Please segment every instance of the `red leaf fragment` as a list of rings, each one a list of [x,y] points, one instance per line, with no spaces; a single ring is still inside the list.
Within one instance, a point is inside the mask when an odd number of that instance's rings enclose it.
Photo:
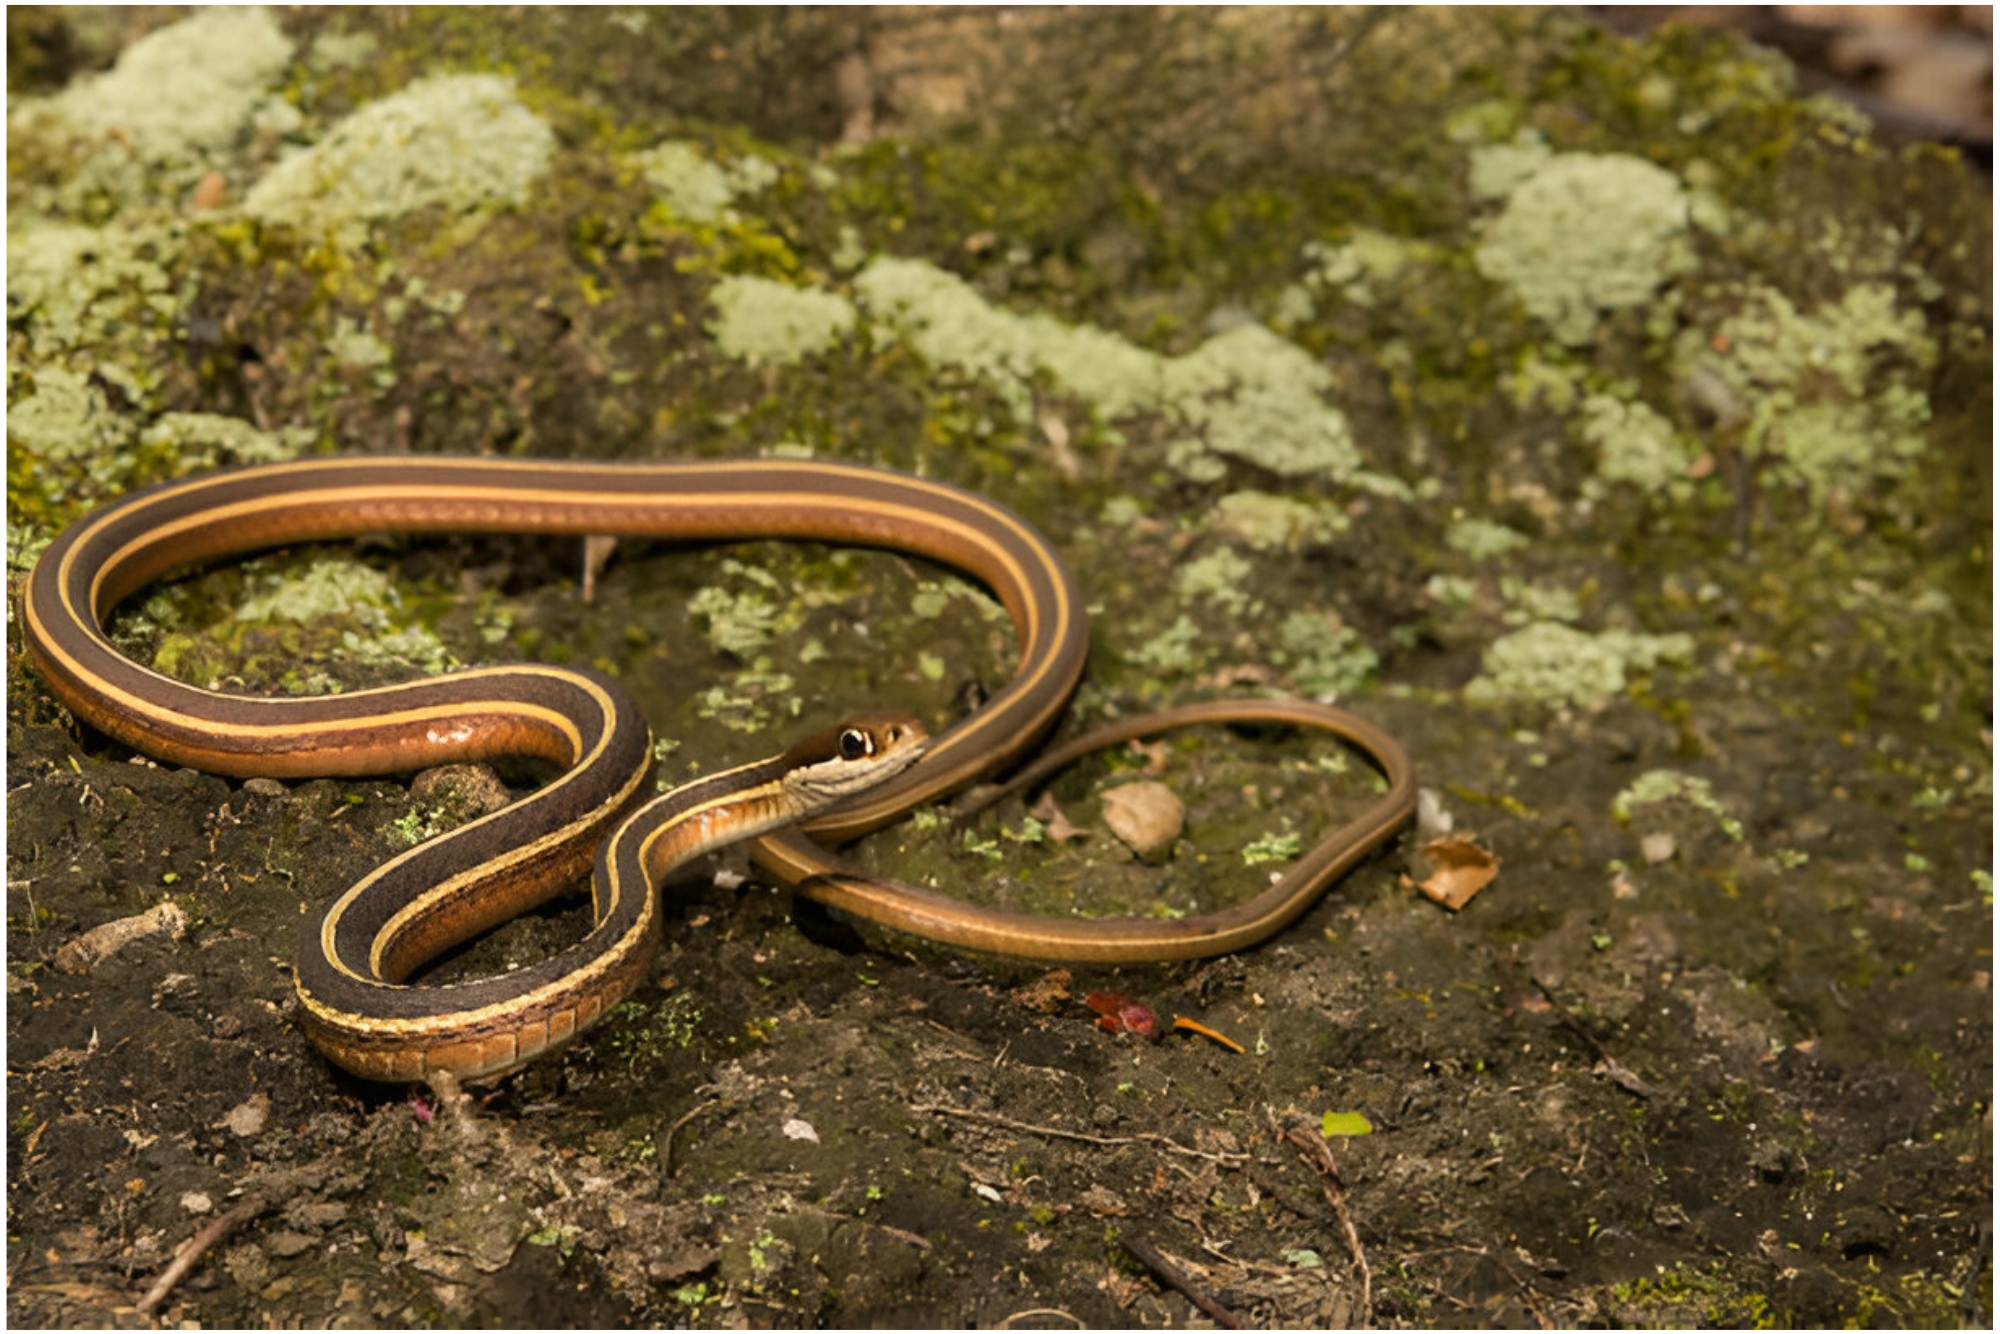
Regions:
[[[1130,1031],[1150,1041],[1159,1041],[1166,1033],[1153,1010],[1122,993],[1093,992],[1084,996],[1084,1003],[1100,1016],[1096,1025],[1107,1032],[1115,1034]]]

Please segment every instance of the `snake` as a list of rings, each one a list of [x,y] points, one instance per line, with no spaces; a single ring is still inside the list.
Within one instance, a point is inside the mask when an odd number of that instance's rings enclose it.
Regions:
[[[1243,950],[1283,930],[1414,811],[1417,779],[1405,750],[1380,726],[1334,705],[1277,697],[1216,700],[1122,720],[1051,750],[1000,792],[1039,782],[1090,750],[1196,723],[1272,724],[1326,731],[1363,752],[1387,782],[1371,804],[1253,897],[1216,912],[1173,919],[1054,917],[982,906],[852,868],[835,849],[1024,763],[1060,722],[1085,671],[1091,632],[1077,579],[1048,540],[1005,505],[937,480],[834,460],[779,458],[604,463],[512,457],[325,456],[222,470],[139,489],[77,520],[41,553],[22,590],[22,625],[29,656],[56,699],[83,723],[155,759],[235,778],[365,777],[522,756],[554,763],[557,775],[515,802],[411,848],[370,873],[303,923],[294,980],[306,1035],[337,1066],[374,1081],[496,1077],[568,1041],[629,994],[643,977],[663,934],[655,887],[680,864],[729,842],[753,838],[752,861],[797,894],[866,921],[945,944],[1017,958],[1104,964],[1170,962]],[[862,714],[763,760],[721,771],[652,798],[652,732],[626,688],[598,671],[530,663],[486,666],[343,693],[268,698],[198,688],[136,663],[112,644],[105,622],[118,603],[170,572],[269,548],[394,532],[636,537],[686,542],[792,538],[877,548],[935,561],[987,586],[1009,614],[1019,652],[1011,679],[981,705],[934,737],[903,714]],[[438,956],[565,891],[589,874],[595,923],[582,941],[499,977],[426,986],[409,980]]]

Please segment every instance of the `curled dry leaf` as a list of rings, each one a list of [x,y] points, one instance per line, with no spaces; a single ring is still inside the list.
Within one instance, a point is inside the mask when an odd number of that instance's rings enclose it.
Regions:
[[[1451,836],[1432,840],[1421,849],[1431,868],[1430,874],[1415,887],[1427,897],[1450,910],[1458,911],[1496,877],[1499,864],[1498,859],[1489,851],[1480,847],[1468,836]]]
[[[1076,827],[1067,817],[1055,800],[1052,794],[1045,793],[1029,810],[1029,814],[1042,823],[1048,838],[1057,842],[1088,836],[1088,831]]]

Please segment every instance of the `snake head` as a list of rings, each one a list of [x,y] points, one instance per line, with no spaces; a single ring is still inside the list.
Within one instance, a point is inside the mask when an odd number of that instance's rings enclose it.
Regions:
[[[905,770],[921,755],[928,736],[922,724],[911,715],[896,713],[857,716],[798,742],[784,754],[789,768],[782,781],[798,802],[812,810],[874,786]]]

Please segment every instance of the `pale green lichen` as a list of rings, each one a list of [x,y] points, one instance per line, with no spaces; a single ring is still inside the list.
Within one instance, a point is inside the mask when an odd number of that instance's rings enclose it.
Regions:
[[[234,608],[233,619],[246,624],[286,623],[307,626],[338,617],[356,622],[360,628],[342,631],[332,656],[361,665],[411,668],[433,674],[461,665],[435,632],[420,624],[395,624],[401,604],[393,582],[382,572],[349,558],[332,557],[316,560],[302,570],[254,571],[247,581],[251,592]],[[337,690],[338,684],[320,673],[303,674],[289,683],[292,688],[312,691]],[[156,661],[156,668],[172,672],[173,640],[168,643],[169,660]]]
[[[1061,389],[1089,402],[1104,418],[1117,419],[1158,400],[1159,358],[1104,331],[1084,326],[1068,326],[1043,315],[1020,315],[991,305],[963,280],[924,261],[886,257],[871,262],[855,279],[856,294],[882,333],[902,339],[935,367],[953,370],[990,384],[1024,421],[1033,411],[1032,382],[1038,373],[1048,374]]]
[[[1176,587],[1183,597],[1204,599],[1231,612],[1244,612],[1253,605],[1245,589],[1253,572],[1252,564],[1235,550],[1224,547],[1197,558],[1181,566],[1175,577]]]
[[[1745,832],[1741,822],[1730,816],[1722,804],[1714,795],[1709,780],[1665,769],[1656,769],[1643,774],[1614,798],[1611,807],[1614,818],[1622,825],[1629,820],[1635,808],[1672,800],[1682,800],[1714,816],[1720,829],[1733,841],[1742,841]]]
[[[335,230],[345,242],[354,240],[359,225],[435,206],[451,211],[521,205],[546,169],[556,145],[552,129],[517,100],[509,81],[493,75],[442,75],[419,80],[393,95],[367,104],[337,124],[317,145],[284,158],[253,186],[242,207],[249,214],[264,221]]]
[[[171,448],[183,471],[188,472],[230,464],[277,462],[294,458],[316,438],[311,428],[293,427],[266,432],[241,419],[206,413],[167,413],[154,420],[140,435],[147,446]]]
[[[1923,428],[1931,413],[1924,387],[1938,355],[1921,311],[1899,309],[1895,290],[1883,283],[1867,283],[1849,289],[1839,302],[1802,313],[1782,292],[1760,286],[1750,289],[1741,310],[1707,333],[1690,329],[1675,345],[1675,361],[1685,377],[1714,376],[1742,419],[1744,449],[1751,457],[1777,465],[1778,474],[1803,483],[1817,503],[1837,488],[1851,488],[1904,475],[1924,450]]]
[[[1218,531],[1234,535],[1256,549],[1291,549],[1324,541],[1345,532],[1351,524],[1347,516],[1330,506],[1312,504],[1256,490],[1244,490],[1225,495],[1216,502],[1213,527]]]
[[[1505,197],[1546,166],[1554,154],[1543,135],[1533,130],[1522,130],[1510,142],[1489,144],[1474,151],[1468,161],[1468,184],[1474,197],[1483,202],[1497,201]]]
[[[399,601],[393,585],[383,572],[346,557],[317,560],[298,573],[253,575],[251,583],[256,590],[236,606],[233,619],[244,622],[284,621],[303,625],[330,616],[354,616],[370,628],[386,626],[388,610]]]
[[[388,387],[394,383],[394,374],[387,369],[393,361],[393,349],[389,344],[372,334],[356,320],[342,316],[325,339],[325,348],[337,365],[349,370],[373,370],[378,372],[376,379],[380,387]]]
[[[1660,492],[1685,478],[1691,458],[1670,421],[1643,402],[1630,401],[1605,394],[1592,394],[1583,402],[1576,427],[1583,440],[1599,452],[1599,475],[1607,481],[1632,483],[1648,493]]]
[[[126,339],[148,344],[167,334],[148,328],[153,321],[165,321],[174,312],[173,282],[166,265],[172,262],[179,245],[169,232],[141,236],[122,228],[96,228],[29,221],[18,225],[9,232],[6,277],[10,328],[26,334],[36,359],[46,359],[81,346],[97,347]]]
[[[1476,250],[1476,263],[1484,275],[1509,287],[1532,315],[1547,324],[1556,339],[1573,346],[1588,343],[1600,314],[1648,303],[1664,282],[1693,268],[1687,195],[1674,175],[1647,161],[1629,155],[1570,153],[1555,156],[1514,185]],[[1475,165],[1483,156],[1504,150],[1489,148],[1474,151]]]
[[[1107,501],[1100,512],[1100,519],[1106,525],[1120,527],[1127,526],[1146,516],[1146,506],[1135,497],[1120,495]]]
[[[968,602],[980,616],[992,625],[1005,622],[1009,619],[1003,606],[983,588],[963,579],[946,577],[941,580],[920,582],[911,600],[911,611],[920,618],[933,619],[942,616],[954,601]]]
[[[1503,576],[1499,582],[1501,596],[1510,605],[1503,617],[1509,624],[1521,625],[1537,621],[1573,622],[1582,616],[1581,602],[1574,591],[1566,587],[1531,583],[1511,576]]]
[[[1189,671],[1199,665],[1201,655],[1197,651],[1202,638],[1200,628],[1186,615],[1182,615],[1167,629],[1127,655],[1130,662],[1162,672],[1179,673]]]
[[[1359,689],[1374,672],[1380,660],[1357,632],[1326,613],[1298,612],[1289,616],[1279,627],[1280,651],[1273,656],[1278,665],[1285,667],[1299,692],[1318,699],[1338,699]]]
[[[701,145],[684,141],[667,141],[634,156],[633,162],[680,222],[711,224],[735,221],[736,214],[729,207],[738,197],[764,190],[778,178],[777,168],[760,158],[747,155],[725,165],[711,160]]]
[[[1316,239],[1305,243],[1300,254],[1306,267],[1301,280],[1281,291],[1274,317],[1281,328],[1301,324],[1314,317],[1326,296],[1335,295],[1348,303],[1372,309],[1382,297],[1376,285],[1394,280],[1410,262],[1417,247],[1407,240],[1364,228],[1354,230],[1345,241],[1337,245]]]
[[[1505,525],[1482,519],[1472,518],[1452,523],[1445,531],[1444,540],[1448,546],[1465,554],[1477,563],[1527,546],[1530,540],[1527,536]]]
[[[1345,416],[1321,396],[1332,387],[1332,373],[1312,355],[1260,325],[1244,324],[1208,340],[1190,355],[1163,361],[1162,399],[1175,407],[1197,435],[1185,443],[1252,463],[1284,477],[1321,476],[1350,481],[1362,471]]]
[[[1332,387],[1332,374],[1310,353],[1258,324],[1244,324],[1217,335],[1183,357],[1162,357],[1099,328],[1069,325],[1042,314],[1021,315],[990,304],[964,281],[924,261],[883,257],[872,262],[855,278],[855,294],[873,323],[876,338],[901,338],[932,364],[990,385],[1021,422],[1033,420],[1035,381],[1044,376],[1060,390],[1084,401],[1103,421],[1113,424],[1147,412],[1168,415],[1190,432],[1170,442],[1169,461],[1195,480],[1216,480],[1224,471],[1220,455],[1238,458],[1287,477],[1320,476],[1393,496],[1408,496],[1407,486],[1364,470],[1343,414],[1323,397]]]
[[[705,636],[716,649],[747,659],[770,642],[777,634],[792,627],[797,619],[763,593],[752,591],[735,592],[710,585],[698,591],[689,601],[688,610],[705,621]]]
[[[708,326],[719,350],[726,355],[753,364],[789,365],[829,348],[853,330],[857,315],[851,303],[837,295],[755,277],[728,277],[718,282],[709,294],[719,316]]]
[[[126,417],[112,410],[102,390],[85,375],[59,366],[45,366],[20,375],[11,389],[6,425],[9,440],[45,462],[85,461],[105,456],[120,442],[128,439],[133,424]],[[20,392],[31,386],[31,395]]]
[[[375,53],[379,44],[374,35],[366,32],[345,33],[333,32],[322,32],[314,40],[308,58],[313,68],[324,71],[333,71],[361,65]]]
[[[294,47],[266,8],[223,6],[197,9],[190,17],[147,34],[125,48],[110,72],[78,78],[57,95],[24,109],[31,114],[45,113],[79,138],[102,142],[93,156],[121,155],[150,164],[186,163],[210,151],[228,147],[244,128],[290,60]]]
[[[1646,635],[1614,630],[1594,635],[1556,622],[1540,622],[1498,639],[1482,657],[1483,673],[1465,686],[1466,701],[1479,705],[1518,701],[1595,709],[1625,690],[1630,672],[1650,670],[1664,663],[1686,663],[1692,659],[1695,645],[1690,635]]]

